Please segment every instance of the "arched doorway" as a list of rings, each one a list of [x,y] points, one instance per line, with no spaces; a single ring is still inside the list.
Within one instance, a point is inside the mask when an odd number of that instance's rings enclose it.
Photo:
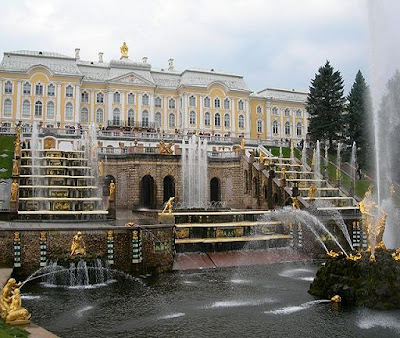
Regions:
[[[220,183],[218,178],[215,177],[211,179],[210,184],[210,198],[211,202],[219,202],[221,199]]]
[[[169,175],[167,176],[165,176],[163,182],[163,202],[164,202],[168,201],[170,197],[174,197],[175,195],[175,181],[173,177]]]
[[[107,175],[105,178],[103,188],[103,196],[109,196],[109,187],[112,180],[116,187],[117,185],[117,183],[115,177],[111,175]]]
[[[141,183],[141,203],[143,207],[149,208],[153,208],[155,203],[155,186],[153,177],[149,175],[147,175],[142,178]]]

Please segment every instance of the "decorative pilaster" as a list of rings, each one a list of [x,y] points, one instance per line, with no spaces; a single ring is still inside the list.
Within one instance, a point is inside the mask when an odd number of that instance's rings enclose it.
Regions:
[[[22,80],[18,80],[17,83],[17,94],[16,111],[16,122],[20,120],[21,118],[21,102],[22,84]]]
[[[75,116],[74,120],[76,124],[80,122],[80,110],[81,112],[80,105],[80,95],[81,95],[80,91],[80,87],[81,86],[77,85],[75,87],[75,107],[74,112]]]
[[[61,116],[61,85],[59,82],[56,86],[57,90],[56,94],[57,96],[56,114],[56,122],[62,123]]]
[[[14,250],[14,267],[21,267],[21,245],[20,243],[21,241],[19,232],[14,232],[13,244]]]
[[[133,230],[132,235],[132,263],[137,264],[142,262],[142,248],[141,237],[141,233],[139,229],[135,230]]]
[[[112,121],[113,119],[112,105],[113,99],[113,93],[111,89],[108,89],[107,92],[106,100],[107,108],[106,119],[106,123],[108,123],[108,121]]]
[[[40,265],[41,267],[46,266],[47,258],[47,240],[46,233],[45,231],[41,231],[40,234]]]
[[[112,230],[109,230],[107,234],[107,254],[108,264],[112,265],[113,263],[114,265],[114,235]]]

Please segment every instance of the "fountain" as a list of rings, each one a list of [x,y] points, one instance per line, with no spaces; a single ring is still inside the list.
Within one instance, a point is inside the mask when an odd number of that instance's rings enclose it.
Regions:
[[[314,174],[314,179],[317,180],[316,183],[317,187],[320,187],[321,183],[319,180],[321,178],[320,171],[320,143],[318,139],[316,143],[315,155]]]
[[[338,142],[337,146],[337,150],[336,167],[336,178],[338,186],[340,186],[341,178],[341,150],[342,144],[339,142]]]
[[[304,167],[305,168],[307,164],[307,153],[306,142],[303,142],[302,154],[301,161],[301,162]]]

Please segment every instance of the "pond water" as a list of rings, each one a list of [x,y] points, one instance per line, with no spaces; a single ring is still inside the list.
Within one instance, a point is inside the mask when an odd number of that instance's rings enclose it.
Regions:
[[[317,299],[306,292],[318,266],[308,262],[298,262],[236,268],[227,268],[179,272],[175,272],[155,277],[142,278],[137,281],[131,279],[119,278],[104,285],[81,288],[48,287],[42,283],[29,282],[22,289],[24,306],[32,312],[32,320],[61,337],[248,337],[398,337],[400,333],[400,311],[379,312],[360,308],[337,307],[329,302]]]

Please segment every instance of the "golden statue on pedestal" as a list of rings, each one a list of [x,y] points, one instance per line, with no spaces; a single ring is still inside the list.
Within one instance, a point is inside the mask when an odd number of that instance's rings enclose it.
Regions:
[[[245,141],[243,137],[241,140],[240,147],[243,151],[245,148]]]
[[[0,302],[1,317],[8,323],[19,324],[28,324],[30,316],[31,316],[27,310],[22,307],[19,287],[21,286],[21,282],[17,283],[14,278],[10,278],[2,290]]]
[[[21,144],[18,134],[14,142],[15,147],[14,150],[14,156],[17,158],[19,158],[21,154]]]
[[[297,198],[298,197],[291,197],[292,201],[292,205],[294,209],[300,209],[300,204]]]
[[[314,197],[317,191],[317,189],[315,185],[311,185],[309,189],[309,200],[312,201],[314,200]]]
[[[79,230],[75,236],[74,237],[71,246],[71,251],[70,256],[74,256],[78,255],[85,256],[86,254],[86,250],[84,241],[82,236],[82,232],[80,231]]]
[[[121,55],[121,59],[126,58],[128,58],[128,45],[127,47],[126,42],[123,42],[122,46],[120,47]]]
[[[282,173],[282,178],[283,180],[287,177],[285,177],[286,171],[286,167],[282,167],[281,171]]]
[[[18,195],[19,185],[16,179],[14,179],[11,185],[11,196],[10,201],[13,202],[17,202],[18,200]]]
[[[12,175],[13,176],[18,176],[19,174],[19,166],[18,161],[17,159],[13,159]]]
[[[109,201],[114,201],[115,199],[115,184],[113,180],[112,179],[109,185]]]
[[[259,162],[259,164],[264,164],[265,157],[262,151],[260,151]]]
[[[375,202],[372,197],[372,186],[371,184],[365,193],[364,198],[359,204],[359,208],[362,214],[362,221],[363,227],[367,237],[368,243],[368,247],[367,251],[371,251],[370,261],[375,261],[375,249],[379,248],[382,249],[386,249],[386,248],[383,242],[383,235],[385,228],[387,215]]]
[[[165,213],[168,209],[168,213],[171,214],[172,212],[173,206],[173,202],[175,198],[176,197],[170,197],[165,206],[162,212],[163,213]]]
[[[173,152],[172,148],[174,144],[172,143],[174,142],[170,142],[167,144],[163,141],[165,140],[161,140],[158,145],[160,155],[161,154],[165,154],[169,155],[173,154]]]

